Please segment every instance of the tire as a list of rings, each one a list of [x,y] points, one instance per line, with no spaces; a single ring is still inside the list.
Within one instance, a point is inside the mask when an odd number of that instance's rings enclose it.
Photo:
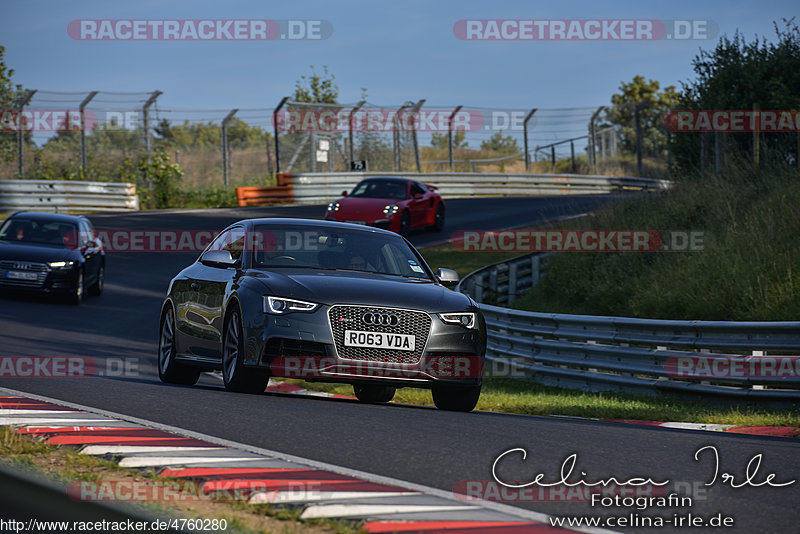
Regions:
[[[403,237],[407,237],[409,235],[411,228],[411,224],[410,217],[408,212],[404,212],[401,220],[400,227],[400,233]]]
[[[79,305],[83,302],[85,295],[85,283],[84,272],[81,267],[78,271],[78,278],[75,285],[72,289],[72,291],[69,295],[69,302],[74,305]]]
[[[395,387],[386,386],[364,385],[354,385],[353,387],[355,395],[360,402],[374,404],[382,404],[390,402],[393,398],[396,391]]]
[[[104,283],[105,273],[104,275],[105,268],[104,264],[101,264],[97,274],[97,278],[95,282],[89,289],[89,293],[94,296],[98,296],[101,295],[104,287]]]
[[[445,210],[443,204],[440,202],[436,209],[434,224],[427,227],[427,230],[431,232],[440,232],[443,230],[445,221]]]
[[[245,351],[241,314],[238,304],[234,304],[232,310],[228,315],[224,325],[222,345],[223,375],[225,390],[243,393],[252,393],[257,394],[265,391],[269,381],[269,374],[261,369],[251,368],[246,368],[243,363]]]
[[[479,399],[481,390],[481,385],[476,386],[437,386],[433,388],[432,392],[434,404],[438,409],[442,410],[464,412],[471,412],[475,407]]]
[[[175,326],[175,314],[171,304],[162,315],[159,333],[158,360],[158,365],[159,377],[162,382],[174,384],[193,385],[199,380],[200,371],[189,366],[182,365],[176,361]]]

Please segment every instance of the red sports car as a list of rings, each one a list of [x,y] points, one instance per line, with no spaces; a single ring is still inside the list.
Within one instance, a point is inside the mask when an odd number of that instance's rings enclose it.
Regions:
[[[329,204],[325,219],[330,220],[368,225],[390,230],[405,236],[414,228],[425,228],[431,231],[440,231],[444,228],[445,214],[445,203],[439,194],[435,192],[436,187],[410,179],[395,177],[373,177],[361,181],[350,194],[343,192],[343,197]]]

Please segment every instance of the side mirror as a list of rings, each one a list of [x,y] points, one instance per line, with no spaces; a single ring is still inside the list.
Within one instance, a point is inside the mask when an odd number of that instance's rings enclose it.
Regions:
[[[348,195],[348,191],[346,190],[342,192],[342,196],[345,197],[349,196]]]
[[[230,267],[234,267],[238,264],[238,260],[234,260],[231,255],[230,251],[226,250],[217,250],[215,251],[208,251],[202,254],[200,260],[202,264],[212,267],[226,268]]]
[[[424,195],[420,193],[415,193],[413,197],[415,200],[419,200],[423,198]]]
[[[458,274],[455,270],[443,268],[439,268],[436,275],[440,283],[448,287],[457,285],[460,279]]]

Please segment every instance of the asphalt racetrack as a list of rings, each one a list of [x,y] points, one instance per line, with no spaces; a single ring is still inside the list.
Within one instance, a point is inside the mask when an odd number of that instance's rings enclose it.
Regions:
[[[692,490],[692,507],[632,509],[630,513],[668,517],[692,515],[708,519],[720,514],[734,518],[734,532],[798,532],[800,483],[777,487],[762,483],[774,472],[773,485],[791,480],[791,473],[800,473],[800,444],[797,440],[681,430],[568,419],[486,413],[450,413],[427,407],[397,405],[366,405],[346,399],[303,397],[279,394],[246,395],[225,392],[220,381],[204,375],[194,387],[164,385],[157,379],[156,352],[159,310],[169,279],[197,257],[197,253],[113,252],[108,254],[105,292],[99,297],[90,297],[79,308],[46,298],[0,297],[0,342],[3,356],[84,356],[96,359],[104,376],[77,378],[0,378],[0,386],[133,416],[238,442],[451,491],[469,482],[492,481],[492,465],[499,455],[515,447],[527,450],[526,461],[519,452],[507,455],[497,471],[507,480],[530,481],[541,471],[547,480],[559,480],[563,462],[572,454],[577,454],[573,479],[597,480],[612,477],[622,480],[638,477],[670,482],[664,487]],[[447,225],[443,234],[415,233],[410,240],[420,246],[445,239],[456,230],[484,230],[530,225],[591,211],[619,197],[597,196],[470,199],[448,201]],[[322,217],[325,206],[279,207],[107,214],[90,216],[98,230],[217,230],[241,218],[268,216]],[[555,515],[590,516],[621,513],[619,508],[590,505],[574,497],[552,495],[540,503],[536,498],[508,504]],[[719,463],[708,448],[695,460],[695,452],[710,444],[717,449]],[[735,475],[734,487],[721,478],[725,472]],[[665,529],[619,528],[637,532],[661,531]],[[700,531],[709,529],[669,528],[665,531]],[[745,483],[750,462],[751,483]],[[750,461],[759,454],[760,466]]]

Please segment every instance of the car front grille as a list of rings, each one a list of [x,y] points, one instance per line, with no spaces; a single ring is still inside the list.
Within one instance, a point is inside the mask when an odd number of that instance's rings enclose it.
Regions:
[[[427,341],[431,327],[431,318],[428,313],[420,311],[391,308],[364,306],[336,305],[331,307],[328,313],[330,323],[338,356],[345,359],[390,363],[411,364],[419,362]],[[356,330],[370,332],[378,332],[413,335],[415,339],[415,351],[344,346],[344,330]],[[389,313],[395,315],[398,320],[396,326],[384,325],[372,325],[363,323],[362,316],[366,313]]]
[[[44,263],[5,260],[0,262],[0,283],[9,286],[34,288],[41,287],[44,283],[50,270],[48,265]],[[31,272],[36,273],[37,277],[33,280],[24,280],[11,278],[7,278],[6,271],[12,271]]]

